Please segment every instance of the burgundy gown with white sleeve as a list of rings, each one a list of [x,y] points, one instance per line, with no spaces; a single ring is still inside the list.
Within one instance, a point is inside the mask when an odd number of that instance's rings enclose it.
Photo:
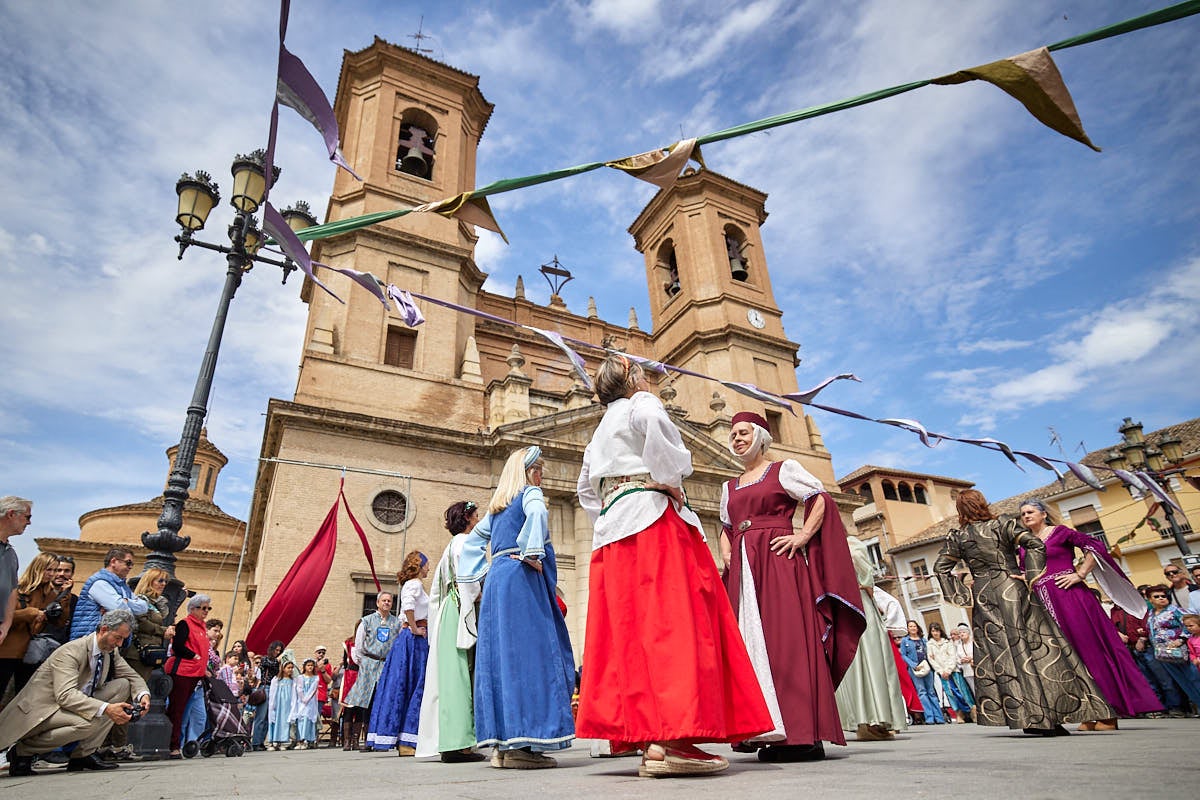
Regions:
[[[726,484],[722,499],[722,522],[733,549],[725,584],[775,725],[772,731],[750,740],[762,744],[811,745],[823,741],[845,745],[834,691],[853,660],[866,623],[857,578],[837,506],[818,481],[795,461],[772,462],[758,481],[739,487],[737,478]],[[771,551],[770,540],[793,533],[793,517],[801,502],[806,517],[818,497],[824,497],[824,521],[803,552],[791,558]]]

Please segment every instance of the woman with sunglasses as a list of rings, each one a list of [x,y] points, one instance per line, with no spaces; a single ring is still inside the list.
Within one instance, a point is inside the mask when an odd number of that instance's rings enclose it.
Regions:
[[[1188,634],[1183,625],[1184,610],[1174,603],[1168,586],[1160,584],[1149,588],[1147,596],[1152,608],[1148,619],[1149,643],[1153,648],[1155,659],[1175,681],[1195,706],[1200,710],[1200,670],[1189,661],[1187,644]]]
[[[164,671],[172,677],[173,684],[168,699],[167,713],[172,725],[169,759],[181,759],[180,744],[184,714],[188,701],[199,682],[206,674],[210,644],[206,627],[206,619],[212,607],[212,599],[206,594],[196,594],[187,602],[187,616],[174,624],[175,633],[172,643],[172,656],[164,663]]]

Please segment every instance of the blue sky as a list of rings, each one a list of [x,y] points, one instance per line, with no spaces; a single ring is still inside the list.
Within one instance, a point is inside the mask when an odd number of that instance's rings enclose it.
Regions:
[[[1043,127],[1000,91],[984,84],[928,88],[864,107],[704,148],[709,167],[769,193],[764,245],[786,330],[802,347],[801,388],[839,371],[855,371],[865,382],[836,384],[821,401],[871,415],[917,418],[938,431],[995,437],[1052,456],[1048,427],[1057,429],[1069,455],[1081,440],[1092,450],[1113,442],[1122,416],[1134,416],[1151,429],[1197,415],[1195,345],[1200,327],[1200,72],[1193,57],[1200,18],[1191,19],[1055,54],[1098,154]],[[35,498],[35,523],[17,545],[25,562],[37,536],[77,536],[77,517],[90,509],[152,498],[166,481],[165,447],[177,441],[223,278],[223,260],[200,250],[175,261],[174,183],[180,172],[207,168],[228,192],[230,158],[264,144],[274,82],[276,5],[269,2],[79,4],[53,1],[0,6],[0,182],[1,337],[0,491]],[[481,76],[481,89],[496,108],[479,150],[479,183],[637,152],[728,126],[1006,57],[1159,7],[1159,2],[824,3],[619,0],[426,4],[295,0],[287,40],[332,97],[343,50],[365,48],[375,35],[407,45],[422,13],[432,57]],[[485,232],[477,256],[493,291],[507,293],[522,273],[531,299],[545,301],[547,290],[535,269],[556,254],[576,277],[564,299],[579,314],[594,295],[602,317],[623,324],[631,305],[650,324],[642,262],[625,230],[653,189],[610,170],[492,198],[511,245]],[[209,435],[230,458],[216,495],[225,512],[246,517],[267,398],[293,395],[305,311],[295,277],[283,288],[273,267],[250,273],[234,301],[211,403]],[[1017,470],[999,455],[950,442],[930,451],[908,434],[815,411],[839,477],[868,462],[967,478],[995,500],[1047,482],[1048,472]],[[285,172],[272,197],[324,207],[333,176],[316,134],[285,109],[277,160]],[[218,232],[230,216],[223,206],[206,233]]]

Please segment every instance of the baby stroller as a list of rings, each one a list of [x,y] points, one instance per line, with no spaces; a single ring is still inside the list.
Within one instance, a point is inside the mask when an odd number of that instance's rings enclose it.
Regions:
[[[199,746],[200,755],[206,758],[218,753],[223,753],[228,757],[241,757],[250,747],[250,735],[243,721],[237,698],[224,681],[213,678],[205,678],[202,682],[204,686],[204,692],[208,718],[208,728]]]

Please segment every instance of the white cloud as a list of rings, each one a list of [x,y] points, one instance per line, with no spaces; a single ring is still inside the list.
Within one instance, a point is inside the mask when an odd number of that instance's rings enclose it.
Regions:
[[[972,409],[963,420],[980,419],[994,422],[997,417],[1025,409],[1089,394],[1099,385],[1107,393],[1144,393],[1150,385],[1160,393],[1191,392],[1180,384],[1146,380],[1149,373],[1160,374],[1180,359],[1181,343],[1192,342],[1200,331],[1200,319],[1195,312],[1200,299],[1200,257],[1173,270],[1142,296],[1118,301],[1049,333],[1047,338],[1060,342],[1051,348],[1049,363],[1026,372],[1016,373],[990,368],[934,373],[931,377],[942,382],[948,391]]]

